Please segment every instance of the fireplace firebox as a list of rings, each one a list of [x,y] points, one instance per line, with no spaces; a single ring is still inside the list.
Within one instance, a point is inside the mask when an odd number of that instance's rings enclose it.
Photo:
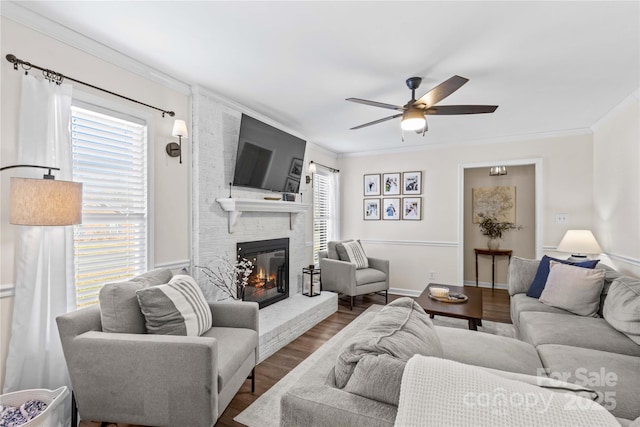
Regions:
[[[258,302],[260,309],[289,297],[289,238],[277,239],[237,243],[237,252],[240,257],[250,260],[254,267],[244,290],[243,300]]]

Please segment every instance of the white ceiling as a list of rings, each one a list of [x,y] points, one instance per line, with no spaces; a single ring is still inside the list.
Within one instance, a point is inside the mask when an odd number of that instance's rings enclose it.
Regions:
[[[587,129],[640,87],[640,1],[482,2],[414,2],[384,1],[328,2],[100,1],[28,1],[16,3],[189,84],[199,84],[264,115],[301,134],[310,141],[339,153],[359,152],[417,146],[462,143]],[[411,98],[404,79],[413,76],[424,77],[418,96],[457,73],[471,81],[439,104],[499,104],[495,114],[428,117],[430,130],[424,138],[410,131],[403,142],[398,119],[351,132],[348,128],[391,115],[395,112],[344,101],[349,96],[402,105]]]

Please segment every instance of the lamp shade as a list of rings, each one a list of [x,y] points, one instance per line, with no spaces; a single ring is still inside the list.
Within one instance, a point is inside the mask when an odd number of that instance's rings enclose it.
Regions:
[[[186,124],[184,120],[175,120],[174,123],[172,132],[172,136],[179,136],[184,138],[188,138],[188,133]]]
[[[558,245],[557,250],[561,252],[568,252],[574,254],[600,254],[602,250],[595,238],[593,234],[590,230],[568,230]]]
[[[12,177],[10,188],[10,223],[17,225],[46,226],[62,226],[82,223],[82,183],[49,179],[33,179]]]
[[[423,110],[416,108],[409,108],[403,115],[401,123],[401,129],[408,131],[413,131],[423,129],[425,125],[426,121]]]
[[[309,165],[308,172],[308,173],[313,174],[317,172],[317,169],[315,164],[312,160]]]

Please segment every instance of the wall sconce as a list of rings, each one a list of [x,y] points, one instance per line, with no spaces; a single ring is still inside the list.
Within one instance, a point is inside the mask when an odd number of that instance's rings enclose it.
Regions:
[[[308,174],[306,177],[306,184],[307,184],[311,183],[312,179],[311,175],[317,172],[316,165],[313,161],[312,162],[311,160],[309,166],[308,170]]]
[[[182,137],[188,138],[188,133],[186,124],[184,120],[175,120],[172,132],[172,136],[179,138],[179,143],[171,142],[166,145],[166,150],[167,154],[171,157],[179,157],[179,163],[182,164],[181,149],[181,143]]]
[[[602,250],[594,236],[590,230],[568,230],[558,245],[557,251],[562,252],[567,252],[572,254],[570,259],[578,260],[586,260],[587,258],[585,254],[598,254],[602,253]]]
[[[54,167],[31,165],[13,165],[1,168],[0,171],[11,168],[28,167],[48,169],[48,173],[44,175],[42,179],[33,179],[12,177],[10,183],[10,223],[16,225],[41,226],[64,226],[82,223],[82,183],[67,181],[56,181],[51,171],[61,169]]]
[[[490,168],[490,172],[489,175],[492,176],[498,176],[507,175],[507,171],[506,166],[495,166]]]

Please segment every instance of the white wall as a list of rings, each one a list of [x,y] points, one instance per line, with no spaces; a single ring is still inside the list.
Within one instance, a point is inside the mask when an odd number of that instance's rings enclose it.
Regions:
[[[373,154],[364,156],[342,157],[339,162],[341,173],[342,198],[341,203],[342,223],[341,238],[361,238],[368,254],[391,259],[391,287],[410,294],[419,293],[429,281],[454,284],[461,283],[463,278],[458,276],[459,269],[458,248],[462,237],[458,235],[460,220],[458,166],[463,164],[524,159],[542,158],[543,179],[542,244],[554,248],[568,228],[592,227],[593,195],[593,146],[590,132],[540,139],[522,140],[492,144],[427,148],[421,151]],[[362,186],[363,174],[410,171],[423,170],[423,221],[363,221],[362,216],[363,191]],[[561,225],[554,222],[555,213],[569,213],[570,223]],[[430,280],[428,274],[435,271],[435,278]]]
[[[594,176],[594,234],[603,249],[609,256],[613,265],[620,270],[636,276],[640,276],[640,109],[639,94],[637,90],[594,126]]]
[[[190,97],[111,64],[17,23],[3,16],[1,23],[1,58],[0,62],[1,80],[1,116],[0,165],[16,164],[18,115],[22,71],[14,71],[11,63],[4,59],[9,52],[19,58],[147,103],[176,112],[176,118],[190,119]],[[165,144],[176,138],[170,137],[174,118],[163,118],[159,112],[154,111],[149,126],[149,140],[154,146],[152,162],[154,180],[152,184],[154,189],[152,210],[154,214],[154,243],[155,265],[189,262],[190,215],[189,189],[190,185],[190,140],[184,141],[183,164],[178,164],[177,158],[168,158],[164,151]],[[15,282],[14,271],[14,244],[18,226],[8,224],[9,212],[8,200],[10,171],[4,171],[0,177],[0,223],[1,227],[0,282],[2,289],[10,289]],[[13,303],[13,296],[0,299],[0,387],[3,382]],[[135,104],[74,83],[74,88],[114,102],[121,102],[128,108],[137,108]],[[40,72],[34,69],[31,74],[41,76]],[[151,111],[140,106],[144,113]]]

